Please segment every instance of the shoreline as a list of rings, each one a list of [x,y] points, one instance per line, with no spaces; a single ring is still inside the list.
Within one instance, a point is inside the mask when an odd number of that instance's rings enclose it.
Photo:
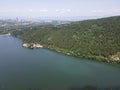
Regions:
[[[101,60],[94,58],[97,56],[93,56],[91,59],[90,57],[86,55],[86,57],[78,56],[74,56],[76,55],[71,54],[68,52],[61,51],[56,49],[57,48],[44,47],[47,49],[51,50],[55,52],[69,56],[76,57],[74,58],[84,59],[92,61],[97,61],[95,62],[103,63],[111,65],[120,65],[120,61],[112,60],[111,60],[108,58],[104,59],[106,58],[102,59],[99,59]]]
[[[32,44],[27,43],[23,43],[22,45],[23,47],[32,49],[35,48],[42,48],[44,47],[40,44],[30,43]]]
[[[41,48],[45,48],[59,53],[69,56],[76,57],[76,58],[89,59],[91,61],[95,61],[104,63],[111,64],[120,65],[120,61],[119,60],[110,60],[110,58],[106,58],[96,59],[96,56],[91,57],[87,56],[85,57],[81,56],[77,56],[73,54],[69,53],[71,52],[66,51],[65,52],[63,48],[62,50],[54,47],[50,47],[49,45],[43,45],[45,44],[42,45],[38,43],[22,43],[22,47],[30,49],[39,48],[37,49]],[[111,55],[112,59],[116,58],[115,59],[117,58],[118,59],[117,55],[112,55],[112,57]],[[6,37],[6,34],[5,35]],[[8,37],[8,34],[7,35]],[[11,36],[11,35],[10,34],[10,36]],[[17,36],[17,38],[18,38],[18,37]],[[22,42],[23,42],[23,41],[22,40]]]
[[[0,34],[0,36],[11,36],[11,33],[6,33],[8,34]]]
[[[91,61],[94,61],[102,63],[110,64],[119,65],[120,63],[119,59],[118,61],[114,60],[111,60],[107,58],[105,59],[106,58],[102,59],[103,58],[99,59],[95,59],[96,56],[94,56],[91,58],[88,56],[84,57],[80,56],[76,56],[72,54],[68,53],[70,52],[65,52],[57,49],[55,48],[50,48],[49,46],[45,46],[44,48],[54,51],[58,53],[64,54],[65,55],[74,57],[82,59],[80,58],[85,59],[89,60],[88,59]],[[22,46],[26,48],[32,49],[36,48],[40,49],[38,48],[43,48],[43,45],[39,44],[33,44],[23,43]]]

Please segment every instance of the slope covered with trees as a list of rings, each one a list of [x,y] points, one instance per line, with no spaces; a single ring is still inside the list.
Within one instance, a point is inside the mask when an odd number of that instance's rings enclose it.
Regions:
[[[92,20],[87,20],[78,22],[74,22],[69,24],[58,25],[54,26],[37,26],[29,28],[25,28],[25,30],[19,31],[14,31],[12,34],[15,36],[17,36],[23,40],[23,42],[28,43],[39,43],[43,45],[44,47],[52,49],[62,53],[78,57],[101,61],[113,63],[120,63],[120,16],[114,16],[116,17],[111,17],[107,18]]]

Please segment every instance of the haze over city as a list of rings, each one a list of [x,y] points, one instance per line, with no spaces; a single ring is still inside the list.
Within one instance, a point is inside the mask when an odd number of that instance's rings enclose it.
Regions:
[[[120,15],[120,0],[0,0],[0,17],[33,17],[31,18],[40,17],[64,17],[81,16],[87,16],[91,17],[96,16],[103,16],[101,17],[108,16],[113,16]]]

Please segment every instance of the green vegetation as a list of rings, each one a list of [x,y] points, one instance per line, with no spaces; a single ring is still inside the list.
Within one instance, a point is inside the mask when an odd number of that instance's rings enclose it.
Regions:
[[[89,20],[77,22],[72,22],[74,23],[60,25],[54,26],[51,25],[47,26],[37,26],[33,27],[25,28],[25,30],[18,31],[14,31],[12,34],[12,35],[17,36],[23,40],[23,42],[28,43],[39,43],[43,45],[44,47],[52,49],[65,54],[74,56],[82,58],[84,58],[101,61],[103,62],[116,63],[120,63],[120,16],[118,16],[114,17],[106,18],[94,20]]]

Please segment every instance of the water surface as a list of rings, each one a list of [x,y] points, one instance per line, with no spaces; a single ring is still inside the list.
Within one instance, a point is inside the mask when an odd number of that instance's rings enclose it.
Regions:
[[[79,59],[72,57],[64,55],[51,51],[47,49],[32,49],[34,50],[23,48],[20,40],[14,37],[6,36],[0,36],[0,90],[70,90],[75,87],[83,87],[89,85],[101,88],[110,87],[115,87],[120,86],[120,68],[96,62],[93,62],[86,60]]]

